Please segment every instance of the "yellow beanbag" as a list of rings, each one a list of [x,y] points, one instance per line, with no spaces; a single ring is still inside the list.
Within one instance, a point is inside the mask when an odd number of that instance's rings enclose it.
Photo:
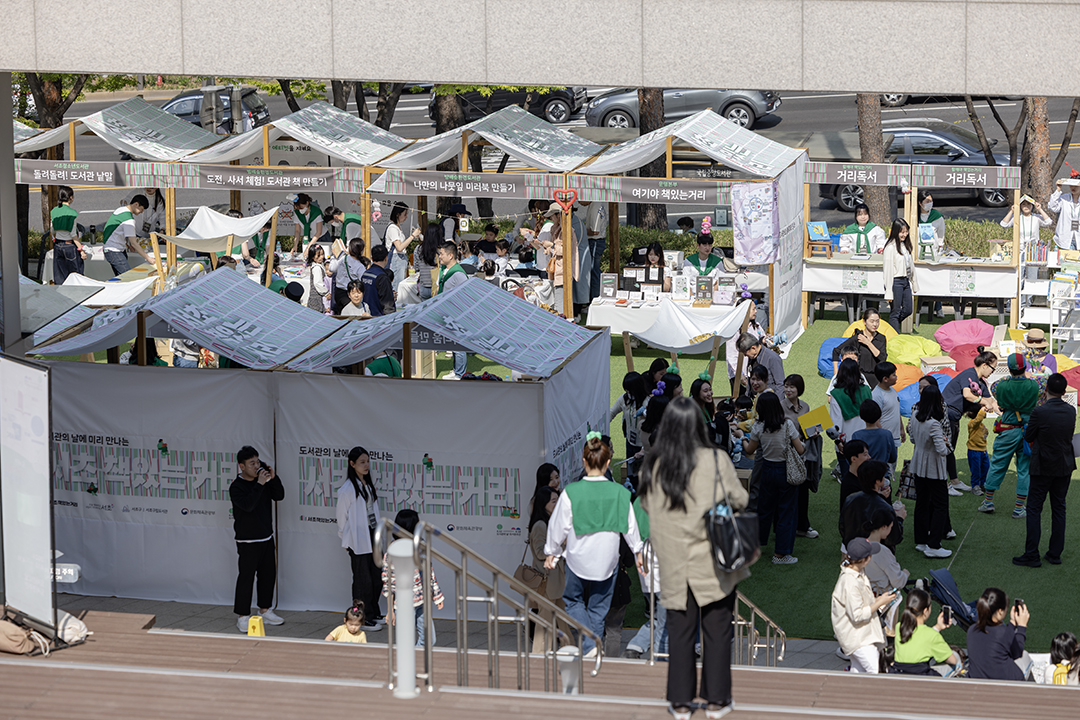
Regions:
[[[1062,373],[1065,371],[1077,366],[1079,364],[1067,356],[1060,354],[1054,354],[1053,356],[1057,362],[1057,372]]]
[[[897,336],[896,332],[889,323],[882,319],[878,329],[878,332],[883,334],[888,341]],[[865,325],[864,321],[860,319],[850,324],[841,337],[852,337],[856,329],[861,330],[865,330]]]
[[[944,355],[940,346],[934,341],[914,335],[899,335],[888,339],[887,346],[888,360],[898,365],[903,364],[921,367],[921,357],[932,356],[940,356]]]

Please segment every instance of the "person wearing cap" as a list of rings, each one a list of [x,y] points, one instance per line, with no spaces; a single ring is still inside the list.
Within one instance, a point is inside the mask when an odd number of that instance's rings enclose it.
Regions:
[[[1068,387],[1066,377],[1054,372],[1046,382],[1047,402],[1032,411],[1024,436],[1031,445],[1030,470],[1030,492],[1027,504],[1025,553],[1013,559],[1013,563],[1022,566],[1041,567],[1039,546],[1041,537],[1041,512],[1045,501],[1049,496],[1051,511],[1051,533],[1046,560],[1052,564],[1060,564],[1065,542],[1066,516],[1066,498],[1069,488],[1071,475],[1076,468],[1072,439],[1076,418],[1076,408],[1061,399]]]
[[[1025,506],[1029,488],[1029,454],[1024,448],[1025,429],[1038,401],[1041,390],[1037,382],[1025,376],[1028,366],[1022,354],[1014,353],[1007,356],[1010,376],[995,383],[993,389],[1001,415],[993,427],[997,437],[994,442],[990,466],[984,490],[984,502],[977,508],[979,512],[991,513],[995,510],[994,495],[1002,483],[1012,457],[1016,456],[1017,487],[1015,504],[1012,517],[1018,519],[1026,516]]]
[[[851,658],[850,672],[876,674],[879,670],[879,647],[884,645],[885,639],[878,611],[896,599],[894,592],[875,597],[864,571],[872,555],[880,552],[880,545],[863,538],[854,538],[847,545],[839,576],[833,591],[831,601],[831,617],[833,630],[842,651]]]
[[[1054,242],[1058,248],[1080,250],[1080,177],[1059,178],[1056,183],[1057,188],[1048,201],[1048,209],[1058,215],[1054,235]]]
[[[1025,347],[1024,353],[1028,366],[1033,369],[1038,368],[1048,356],[1048,343],[1046,339],[1045,332],[1039,328],[1031,328],[1025,335],[1023,343]],[[1049,370],[1056,370],[1056,360],[1054,360],[1053,365]]]
[[[555,289],[555,308],[559,313],[568,316],[574,311],[570,308],[564,308],[563,288],[564,284],[563,270],[564,254],[564,245],[562,236],[563,226],[561,216],[562,208],[556,203],[547,211],[546,215],[551,221],[549,230],[547,225],[538,237],[541,241],[542,248],[549,258],[547,266],[548,277]],[[578,239],[571,225],[571,243],[572,281],[579,281],[581,274],[578,252]],[[544,239],[544,230],[548,231],[547,239]]]
[[[459,219],[471,216],[471,214],[463,203],[457,203],[450,206],[447,215],[443,219],[440,224],[443,231],[443,240],[459,244]]]

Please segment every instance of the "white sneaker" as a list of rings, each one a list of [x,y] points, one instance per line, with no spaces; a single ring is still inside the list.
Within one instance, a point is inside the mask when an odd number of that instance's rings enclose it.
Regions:
[[[951,550],[945,548],[931,549],[933,548],[928,548],[923,551],[924,555],[929,558],[943,558],[951,556],[952,552]]]
[[[796,535],[800,537],[804,537],[808,539],[815,539],[819,537],[819,532],[813,529],[814,528],[810,528],[804,532],[796,532]]]
[[[239,616],[237,620],[237,628],[241,633],[248,634],[250,616]]]
[[[791,555],[777,556],[774,555],[772,559],[772,564],[783,565],[790,565],[795,564],[799,561],[796,557]]]
[[[585,653],[584,658],[588,659],[596,657],[598,651],[596,645],[591,649]]]
[[[272,609],[269,609],[264,612],[261,612],[260,615],[263,619],[264,623],[270,625],[280,625],[284,623],[284,619],[277,615]]]
[[[958,479],[950,483],[950,487],[957,489],[961,491],[971,491],[971,486],[967,485]]]
[[[449,372],[440,379],[447,380],[458,380],[461,378],[457,374],[453,372]]]
[[[945,539],[954,539],[958,536],[954,530],[950,530],[945,536]]]
[[[928,546],[925,544],[917,544],[916,546],[915,544],[915,549],[920,552],[924,552],[928,550]]]
[[[947,493],[951,496],[962,496],[963,493],[955,487],[950,486]]]
[[[846,660],[850,660],[850,656],[848,654],[844,653],[842,649],[838,646],[835,651],[835,655],[841,659]]]

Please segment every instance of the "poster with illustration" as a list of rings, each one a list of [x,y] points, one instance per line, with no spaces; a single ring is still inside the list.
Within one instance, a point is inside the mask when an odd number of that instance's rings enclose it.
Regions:
[[[771,264],[776,261],[780,228],[778,196],[778,184],[774,181],[763,183],[744,183],[732,185],[731,190],[735,256],[735,262],[741,265]]]

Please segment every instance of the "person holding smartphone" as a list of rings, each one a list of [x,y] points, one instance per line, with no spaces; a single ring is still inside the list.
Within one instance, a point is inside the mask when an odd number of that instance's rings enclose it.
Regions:
[[[237,452],[238,474],[230,487],[239,568],[234,597],[234,611],[238,616],[237,629],[246,634],[251,616],[252,589],[255,582],[259,613],[265,624],[280,625],[285,621],[272,610],[276,573],[275,547],[273,521],[273,502],[284,500],[284,487],[270,466],[260,461],[258,451],[250,446],[244,446]]]
[[[969,676],[975,678],[1022,681],[1026,680],[1026,673],[1016,661],[1025,656],[1026,629],[1029,619],[1029,613],[1023,600],[1017,599],[1010,609],[1007,594],[998,588],[987,588],[979,599],[976,606],[978,619],[967,631],[969,666]],[[1003,623],[1007,615],[1010,619],[1010,623]]]
[[[931,667],[933,663],[946,663],[952,667],[954,672],[960,661],[958,656],[941,636],[941,632],[953,623],[949,606],[944,606],[933,627],[926,624],[931,614],[931,603],[929,594],[925,591],[915,588],[908,593],[904,610],[900,620],[899,631],[895,648],[895,667],[900,673],[938,676],[938,672]]]

